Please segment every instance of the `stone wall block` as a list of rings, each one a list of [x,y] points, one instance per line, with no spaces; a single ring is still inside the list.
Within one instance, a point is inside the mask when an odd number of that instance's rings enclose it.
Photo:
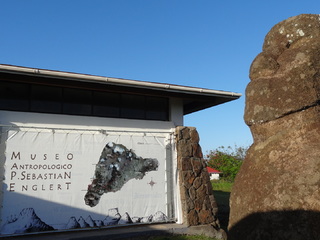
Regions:
[[[198,213],[197,214],[196,210],[191,210],[187,215],[187,219],[189,227],[190,226],[194,226],[199,224],[199,220]]]
[[[210,177],[208,172],[206,168],[206,165],[205,165],[202,170],[201,173],[201,178],[204,180],[202,181],[207,183],[210,182]]]
[[[210,180],[206,167],[201,148],[199,144],[199,136],[195,128],[185,127],[176,127],[176,140],[179,177],[181,201],[183,213],[182,212],[183,222],[189,226],[195,226],[205,224],[213,227],[212,231],[216,233],[215,236],[225,236],[225,232],[221,229],[216,215],[217,213],[217,205],[214,198]],[[219,238],[223,239],[224,237]]]
[[[204,197],[207,196],[207,189],[206,184],[204,184],[196,190],[196,193],[197,197],[202,199],[203,202]]]
[[[212,207],[211,202],[209,196],[210,195],[206,195],[204,199],[202,209],[207,210],[212,210]]]
[[[206,166],[207,168],[207,163],[204,161],[202,161],[202,166],[203,164],[202,168],[203,166],[203,171],[204,171],[208,172]],[[209,173],[208,176],[209,178]]]
[[[189,140],[190,138],[190,129],[186,127],[182,128],[180,131],[180,135],[182,139]]]
[[[183,210],[182,214],[183,220],[184,218],[184,224],[185,222],[188,226],[189,224],[188,215],[190,211],[188,211],[187,206],[188,205],[183,205],[182,208],[182,212]]]
[[[177,147],[178,152],[182,152],[181,153],[179,156],[179,157],[184,158],[188,158],[192,156],[192,154],[193,150],[191,145],[186,143],[188,143],[184,138]]]
[[[187,202],[186,200],[187,208],[187,212],[191,212],[190,211],[195,209],[195,203],[192,199],[188,198]]]
[[[203,157],[201,146],[197,143],[191,143],[192,147],[192,154],[194,157],[201,158]]]
[[[181,171],[186,171],[194,169],[193,168],[193,167],[191,163],[190,158],[187,158],[183,157],[185,158],[180,158],[180,160],[178,160],[178,165],[179,169],[183,170]]]
[[[193,187],[196,189],[198,189],[202,184],[202,178],[200,177],[196,177],[193,183]]]
[[[178,142],[183,139],[181,134],[181,130],[185,127],[181,126],[177,126],[175,130],[175,137],[177,142]]]
[[[194,208],[197,212],[201,212],[199,211],[202,210],[203,206],[203,198],[196,198],[194,201]]]
[[[190,139],[191,143],[199,143],[200,140],[199,135],[195,128],[190,128]]]
[[[213,191],[211,182],[207,182],[205,185],[206,189],[206,194],[211,195],[213,195]]]
[[[175,132],[176,138],[178,141],[182,140],[186,140],[190,138],[189,135],[189,129],[183,126],[179,126],[175,128],[177,129],[176,130]]]
[[[194,172],[196,176],[199,176],[203,168],[202,165],[202,160],[203,159],[194,157],[192,158],[191,159],[191,163],[193,168],[193,172]]]
[[[184,187],[183,187],[181,188],[180,189],[180,195],[181,201],[187,202],[186,201],[188,198],[189,200],[189,195],[188,188]],[[182,205],[183,207],[183,202]]]
[[[189,196],[191,200],[195,200],[197,195],[196,194],[196,190],[192,185],[189,189],[188,194],[189,192]]]
[[[186,199],[181,199],[182,211],[184,216],[186,216],[186,212],[187,214],[189,212],[188,207],[188,200]]]
[[[208,224],[214,221],[214,218],[212,212],[210,210],[206,210],[202,209],[199,214],[199,218],[200,224]]]
[[[194,181],[196,177],[193,171],[184,171],[180,173],[181,177],[182,181],[183,179],[183,184],[186,189],[188,189],[192,186]]]
[[[211,208],[214,214],[217,214],[218,212],[218,207],[217,203],[214,198],[213,195],[209,195],[210,205],[211,203]]]

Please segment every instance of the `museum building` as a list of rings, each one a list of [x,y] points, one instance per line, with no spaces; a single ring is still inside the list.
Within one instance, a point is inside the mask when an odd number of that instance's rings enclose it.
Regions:
[[[0,65],[0,157],[2,190],[0,196],[1,209],[0,214],[0,235],[10,235],[36,232],[110,226],[159,222],[183,222],[177,172],[177,153],[175,141],[175,128],[183,125],[183,116],[192,113],[237,99],[242,95],[237,93],[162,83],[131,80],[8,65]]]

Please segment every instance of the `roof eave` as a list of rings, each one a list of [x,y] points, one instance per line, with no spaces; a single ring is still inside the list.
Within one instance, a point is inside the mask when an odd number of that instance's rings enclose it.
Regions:
[[[0,64],[0,72],[12,73],[26,75],[35,75],[40,77],[57,78],[66,80],[96,83],[128,87],[135,88],[145,89],[156,90],[164,92],[177,93],[189,96],[189,100],[193,99],[191,105],[188,101],[184,106],[184,114],[188,114],[210,107],[240,98],[241,94],[239,93],[224,91],[193,87],[170,84],[164,83],[160,83],[114,78],[99,76],[67,72],[58,71],[34,68],[25,67],[10,65]],[[206,100],[198,101],[200,97]]]

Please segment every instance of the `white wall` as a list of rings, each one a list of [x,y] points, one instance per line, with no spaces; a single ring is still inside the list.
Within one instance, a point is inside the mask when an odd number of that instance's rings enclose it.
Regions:
[[[175,126],[183,126],[183,103],[182,99],[172,98],[170,100],[170,118],[174,125]]]
[[[24,112],[4,111],[0,111],[0,127],[9,126],[32,128],[59,129],[101,131],[117,131],[122,132],[129,131],[160,133],[174,133],[174,128],[178,125],[183,125],[182,101],[174,99],[171,102],[170,114],[172,121],[157,121],[122,119],[81,116],[62,115],[54,114],[48,114]],[[173,180],[171,192],[173,193],[173,199],[175,203],[175,214],[179,223],[180,221],[181,212],[179,200],[178,202],[179,195],[176,172],[176,154],[174,141],[173,140],[172,149],[172,158],[170,166]],[[4,158],[5,145],[0,150],[1,167],[3,169],[5,157]],[[4,175],[2,170],[0,176],[2,180]],[[1,193],[0,198],[1,203],[3,197]]]
[[[215,173],[211,173],[210,176],[210,180],[219,180],[220,177],[219,174]]]

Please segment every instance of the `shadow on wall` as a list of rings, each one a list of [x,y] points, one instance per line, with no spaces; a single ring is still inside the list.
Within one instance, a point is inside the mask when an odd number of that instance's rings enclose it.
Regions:
[[[165,201],[163,183],[157,192],[152,179],[138,184],[132,184],[131,191],[126,191],[121,195],[110,195],[104,198],[99,207],[93,208],[85,204],[88,198],[84,199],[86,193],[87,182],[93,174],[90,170],[91,166],[98,165],[93,161],[87,159],[99,159],[107,164],[98,164],[103,169],[111,169],[112,177],[116,174],[120,176],[120,164],[108,163],[107,158],[115,159],[119,162],[134,162],[134,166],[126,164],[135,170],[140,180],[152,164],[147,166],[141,163],[142,171],[135,162],[136,159],[144,161],[133,153],[125,151],[124,146],[117,144],[112,144],[110,151],[100,158],[102,141],[93,141],[85,136],[78,138],[82,133],[71,134],[63,132],[59,133],[45,131],[43,135],[41,129],[37,131],[20,131],[19,127],[11,126],[0,126],[0,180],[1,189],[0,196],[1,209],[0,214],[0,238],[4,235],[24,234],[36,232],[45,232],[57,230],[65,230],[82,228],[103,227],[132,224],[132,225],[164,222],[168,222],[167,211]],[[72,157],[60,158],[57,153],[63,153],[66,157],[69,152]],[[161,145],[153,135],[151,139],[159,145]],[[127,135],[126,140],[133,141],[131,136]],[[110,181],[103,186],[110,187]],[[73,161],[73,153],[78,156]],[[145,189],[146,182],[151,186]],[[92,192],[102,193],[100,189]],[[164,146],[159,151],[164,151]],[[146,140],[145,134],[142,139]],[[103,135],[101,139],[106,140]],[[98,198],[94,196],[96,202]],[[133,178],[138,179],[135,175]],[[122,183],[119,179],[115,179]]]
[[[7,235],[24,234],[32,233],[47,232],[61,230],[91,229],[112,227],[124,225],[132,225],[132,226],[141,224],[162,223],[168,222],[166,216],[162,213],[158,212],[144,217],[130,216],[130,214],[121,210],[123,209],[113,208],[104,213],[100,213],[89,211],[87,205],[82,209],[49,201],[47,200],[36,198],[13,192],[6,191],[10,194],[9,198],[5,200],[4,206],[7,206],[6,202],[11,201],[15,203],[16,207],[14,208],[3,208],[2,213],[2,223],[0,227],[0,238]]]
[[[228,240],[316,240],[320,239],[317,233],[320,226],[320,212],[308,211],[303,210],[287,211],[279,211],[263,212],[252,214],[243,219],[233,226],[229,231]]]
[[[107,214],[99,214],[82,209],[75,208],[69,205],[65,205],[38,198],[32,197],[18,193],[6,191],[7,198],[4,199],[3,205],[4,207],[1,214],[2,222],[0,230],[0,235],[22,234],[34,232],[52,231],[59,229],[72,229],[84,227],[103,225],[103,220],[107,218]],[[14,202],[16,207],[14,208],[8,208],[9,202]],[[61,217],[54,217],[59,216]]]

